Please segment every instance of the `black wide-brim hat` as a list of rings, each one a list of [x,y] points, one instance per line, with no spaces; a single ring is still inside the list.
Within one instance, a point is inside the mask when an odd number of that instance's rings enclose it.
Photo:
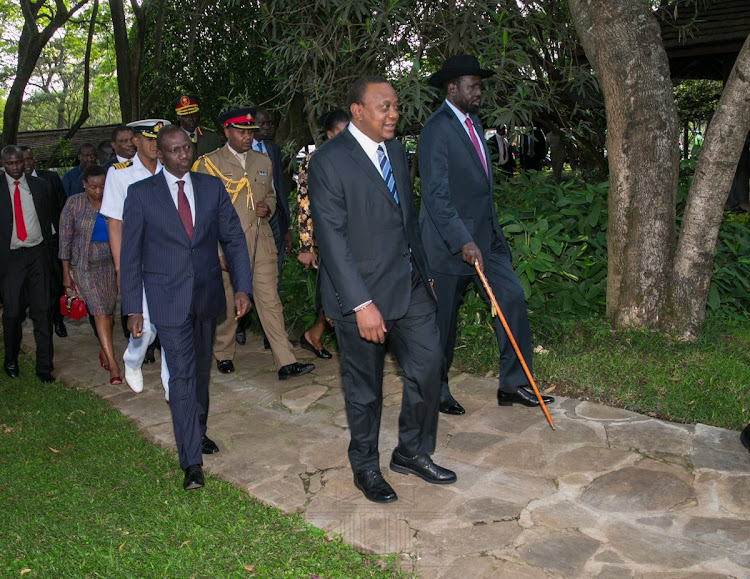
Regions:
[[[451,57],[445,60],[440,70],[432,75],[428,80],[429,84],[439,88],[443,86],[446,81],[462,76],[478,76],[482,78],[487,78],[495,74],[496,72],[480,68],[479,62],[475,56],[463,54]]]

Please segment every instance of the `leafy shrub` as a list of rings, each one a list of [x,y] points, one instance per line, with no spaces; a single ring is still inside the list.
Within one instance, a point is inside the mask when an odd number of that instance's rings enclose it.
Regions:
[[[496,188],[495,201],[498,219],[512,249],[515,271],[525,292],[530,312],[556,317],[579,317],[603,312],[605,305],[606,275],[606,233],[607,219],[606,202],[607,184],[589,185],[572,182],[556,184],[549,173],[534,173],[528,172]]]

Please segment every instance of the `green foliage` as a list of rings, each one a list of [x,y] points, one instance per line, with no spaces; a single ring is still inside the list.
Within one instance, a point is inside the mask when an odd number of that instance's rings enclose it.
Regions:
[[[692,122],[707,121],[715,109],[723,89],[721,81],[705,80],[685,80],[674,87],[674,95],[680,121],[683,126]]]
[[[402,134],[415,134],[442,98],[441,92],[425,83],[426,78],[438,69],[446,57],[464,52],[477,55],[484,67],[497,72],[485,81],[484,104],[488,126],[499,124],[526,126],[533,121],[543,127],[558,126],[576,134],[582,144],[592,132],[597,132],[603,119],[597,110],[601,103],[596,81],[588,69],[579,65],[573,56],[578,46],[566,3],[561,0],[527,3],[507,3],[475,2],[461,5],[451,1],[396,0],[388,2],[349,0],[272,0],[264,4],[259,18],[262,34],[268,41],[267,75],[275,80],[276,90],[293,107],[293,95],[301,95],[306,119],[312,135],[319,134],[316,119],[329,110],[343,105],[348,86],[353,79],[365,74],[385,75],[399,94]]]
[[[495,189],[495,201],[498,218],[514,254],[514,267],[525,293],[529,312],[558,317],[578,317],[604,311],[605,302],[607,249],[606,244],[607,209],[606,202],[607,184],[583,185],[570,181],[556,184],[549,173],[530,173],[524,173]]]
[[[187,493],[181,489],[181,474],[174,453],[157,447],[140,436],[136,428],[123,416],[94,394],[66,389],[60,382],[43,386],[43,396],[31,362],[22,358],[20,379],[0,378],[0,433],[3,443],[0,459],[0,576],[19,577],[30,571],[29,577],[134,577],[309,578],[314,575],[330,578],[401,577],[395,559],[381,562],[377,556],[361,555],[337,538],[331,539],[296,515],[290,517],[249,497],[245,492],[208,474],[206,488]]]
[[[537,323],[532,326],[535,344],[542,344],[547,353],[534,355],[534,370],[538,384],[558,394],[624,408],[668,420],[686,423],[702,423],[732,429],[741,429],[750,419],[750,390],[746,387],[750,380],[750,323],[721,319],[709,313],[704,331],[697,343],[681,343],[654,332],[644,331],[614,331],[609,323],[598,317],[552,323]]]
[[[146,51],[151,50],[160,41],[161,60],[147,59],[143,62],[141,86],[142,103],[151,95],[149,110],[155,115],[169,119],[176,118],[171,102],[182,92],[193,93],[200,98],[201,125],[214,129],[216,116],[231,104],[258,105],[267,103],[274,96],[270,86],[273,80],[264,73],[266,63],[265,40],[260,34],[258,26],[260,3],[223,0],[216,2],[205,2],[201,0],[165,0],[152,4],[147,14]]]
[[[750,314],[750,220],[748,215],[733,215],[727,212],[721,225],[718,238],[711,282],[708,295],[707,304],[708,309],[717,315],[747,321]]]
[[[707,299],[707,309],[715,316],[747,321],[750,316],[750,246],[750,215],[746,214],[736,215],[726,211],[719,229],[714,259],[712,277]],[[694,172],[700,155],[696,154],[688,159],[681,161],[677,200],[677,235],[682,222],[682,216],[690,189]]]
[[[19,125],[19,131],[42,130],[70,127],[80,114],[83,100],[84,60],[88,29],[87,24],[91,17],[92,3],[90,3],[63,26],[44,47],[28,84]],[[111,46],[111,35],[109,5],[105,2],[100,2],[92,48],[88,125],[112,124],[121,121],[117,96],[115,56]],[[0,62],[2,62],[2,53],[8,50],[18,51],[17,43],[5,39],[0,42]],[[15,72],[10,64],[4,66],[0,65],[0,94],[4,89],[2,82],[4,76],[13,76]],[[45,24],[48,19],[42,16],[40,24]]]

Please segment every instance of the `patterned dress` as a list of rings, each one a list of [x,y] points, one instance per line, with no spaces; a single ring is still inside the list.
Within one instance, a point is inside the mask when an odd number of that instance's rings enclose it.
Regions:
[[[73,282],[89,313],[93,315],[113,315],[117,297],[117,285],[115,268],[108,241],[91,241],[93,230],[99,214],[96,208],[91,205],[84,192],[70,197],[64,207],[60,219],[60,228],[59,237],[60,241],[59,256],[60,260],[68,260]]]
[[[313,153],[309,153],[300,165],[298,172],[298,186],[297,190],[298,202],[298,222],[300,245],[300,251],[312,251],[317,257],[317,247],[315,243],[313,232],[313,227],[308,190],[308,181],[307,172],[310,159]]]

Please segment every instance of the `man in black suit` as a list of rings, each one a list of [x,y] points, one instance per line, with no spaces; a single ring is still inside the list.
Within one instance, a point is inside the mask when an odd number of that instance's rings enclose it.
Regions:
[[[217,246],[221,244],[235,291],[235,312],[238,318],[249,310],[252,283],[246,242],[238,217],[221,181],[215,177],[189,172],[192,161],[193,148],[188,136],[177,125],[167,125],[159,130],[157,137],[158,155],[165,169],[150,177],[130,185],[124,205],[120,270],[120,282],[123,311],[128,313],[128,329],[136,340],[143,335],[143,294],[144,288],[151,321],[159,333],[162,347],[169,362],[169,391],[174,433],[181,466],[185,473],[182,487],[187,490],[203,487],[202,459],[207,443],[216,448],[206,435],[212,346],[217,317],[227,310]]]
[[[380,472],[378,442],[382,404],[382,378],[386,343],[405,373],[397,446],[389,463],[392,471],[416,475],[433,484],[455,483],[456,474],[435,464],[429,455],[435,451],[442,353],[435,325],[435,298],[415,216],[405,149],[394,137],[398,116],[396,91],[381,77],[363,77],[354,82],[348,92],[351,125],[316,151],[310,162],[308,177],[312,214],[320,254],[319,277],[324,312],[333,320],[339,346],[340,366],[351,439],[348,452],[356,486],[369,500],[387,503],[398,498]]]
[[[134,143],[134,134],[133,129],[125,125],[119,125],[113,129],[110,144],[113,150],[114,154],[112,158],[102,165],[107,170],[114,165],[120,163],[127,163],[132,160],[136,153],[136,147]]]
[[[36,374],[42,382],[52,382],[53,358],[52,330],[49,313],[51,294],[51,236],[57,208],[50,186],[45,180],[25,176],[22,150],[13,144],[2,148],[1,153],[6,173],[0,177],[0,213],[3,217],[0,223],[0,290],[3,307],[3,328],[5,351],[4,371],[12,378],[19,377],[18,357],[22,336],[22,325],[27,304],[33,322],[36,347]]]
[[[498,222],[494,207],[492,180],[492,164],[480,121],[477,116],[481,97],[481,81],[495,73],[480,68],[476,57],[460,55],[446,60],[441,70],[430,77],[430,84],[444,89],[446,96],[444,104],[430,116],[425,124],[419,139],[419,164],[422,192],[420,223],[424,247],[430,264],[435,272],[435,291],[438,297],[438,323],[444,356],[444,364],[440,397],[440,411],[449,414],[464,414],[464,409],[451,395],[448,384],[448,371],[452,363],[456,332],[456,317],[465,286],[473,278],[485,300],[489,303],[474,268],[476,262],[485,274],[528,367],[532,367],[531,339],[523,290],[512,268],[510,250]],[[495,330],[500,350],[498,404],[502,406],[518,403],[528,406],[539,406],[536,398],[525,389],[529,382],[499,321],[495,317]],[[544,402],[553,402],[554,398],[546,396]]]
[[[29,146],[21,146],[24,162],[24,171],[26,175],[43,179],[50,184],[56,204],[56,212],[53,224],[55,228],[51,237],[52,278],[50,316],[55,332],[61,338],[67,337],[67,330],[60,309],[59,300],[65,291],[62,281],[62,266],[58,256],[59,243],[58,230],[59,216],[66,201],[66,194],[60,178],[57,172],[53,171],[37,169],[33,151]]]

